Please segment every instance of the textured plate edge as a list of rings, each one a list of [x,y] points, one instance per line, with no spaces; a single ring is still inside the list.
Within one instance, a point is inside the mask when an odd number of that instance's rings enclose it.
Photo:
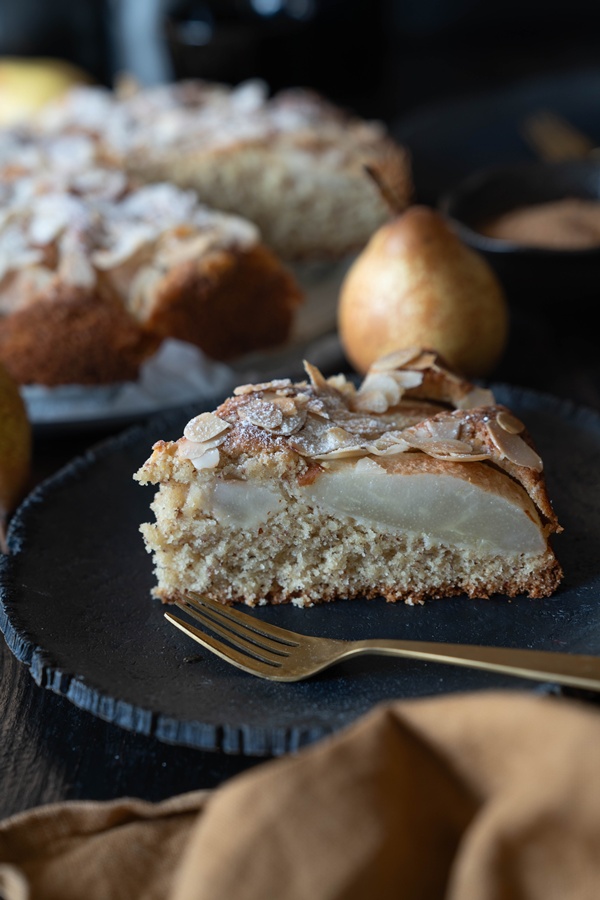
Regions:
[[[26,525],[24,521],[31,507],[43,501],[48,493],[57,490],[106,456],[141,439],[144,434],[170,428],[186,416],[198,412],[198,404],[188,405],[157,415],[144,424],[135,425],[94,445],[41,483],[25,498],[12,517],[8,533],[9,554],[0,558],[0,628],[9,649],[17,659],[28,667],[31,676],[37,685],[69,700],[74,706],[127,731],[152,737],[166,744],[188,747],[199,750],[261,758],[281,756],[318,741],[334,732],[334,727],[304,728],[291,726],[267,729],[230,723],[213,725],[194,720],[179,720],[126,701],[116,699],[84,681],[81,677],[54,665],[48,654],[11,620],[10,575],[11,560],[20,550]],[[509,394],[511,404],[551,413],[575,423],[593,420],[600,434],[600,411],[541,391],[500,382],[488,382],[494,394]]]
[[[132,425],[121,432],[98,442],[37,485],[26,497],[12,516],[7,537],[10,554],[0,557],[0,628],[8,648],[15,658],[29,669],[30,676],[37,685],[67,699],[76,707],[102,720],[130,732],[155,738],[163,743],[212,752],[263,758],[278,756],[293,752],[330,734],[332,728],[282,728],[270,729],[229,723],[214,725],[195,720],[179,720],[127,701],[117,699],[85,681],[81,677],[54,664],[45,650],[37,645],[27,631],[12,620],[11,583],[11,559],[20,552],[23,543],[27,517],[32,507],[42,503],[48,494],[58,490],[84,473],[99,460],[142,439],[144,435],[164,430],[197,413],[200,408],[214,408],[220,401],[211,400],[187,405],[156,414],[143,424]]]

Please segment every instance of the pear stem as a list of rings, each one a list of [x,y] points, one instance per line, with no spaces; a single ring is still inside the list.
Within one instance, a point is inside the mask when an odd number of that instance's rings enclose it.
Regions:
[[[382,177],[380,172],[374,167],[368,164],[364,164],[363,168],[366,174],[372,179],[379,191],[383,199],[387,204],[393,214],[398,215],[405,211],[406,205],[406,200],[397,194],[389,184]]]

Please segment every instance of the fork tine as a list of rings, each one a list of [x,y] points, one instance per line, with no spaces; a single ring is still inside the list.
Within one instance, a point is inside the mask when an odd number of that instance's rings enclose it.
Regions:
[[[263,661],[256,657],[252,657],[245,653],[238,651],[196,628],[192,625],[167,612],[164,617],[184,633],[221,658],[248,673],[272,679],[274,673],[279,669],[281,664],[275,661]]]
[[[192,591],[187,591],[183,599],[197,610],[199,606],[209,609],[224,619],[235,622],[239,626],[246,627],[261,637],[266,638],[271,638],[285,645],[292,647],[299,645],[301,636],[294,632],[256,619],[249,615],[218,603]]]
[[[272,647],[267,643],[261,642],[253,632],[236,627],[235,622],[231,623],[227,620],[222,620],[222,625],[216,616],[212,614],[212,610],[199,606],[193,609],[186,604],[178,601],[176,605],[197,621],[205,628],[220,636],[242,651],[264,661],[272,661],[273,655],[283,658],[289,655],[281,644]]]

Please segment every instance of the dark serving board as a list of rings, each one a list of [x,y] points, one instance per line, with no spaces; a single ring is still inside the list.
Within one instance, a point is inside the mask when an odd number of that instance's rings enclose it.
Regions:
[[[153,581],[151,560],[143,545],[138,525],[148,519],[152,488],[139,486],[132,478],[157,438],[176,438],[195,409],[173,412],[101,443],[42,484],[24,502],[13,519],[9,535],[11,554],[0,562],[0,625],[13,654],[28,666],[35,681],[104,720],[169,743],[250,756],[266,756],[286,753],[342,728],[383,700],[487,689],[550,690],[554,687],[445,665],[371,657],[349,661],[306,682],[291,684],[270,683],[247,675],[203,650],[164,620],[162,606],[149,596]],[[382,636],[524,647],[600,654],[600,415],[544,394],[494,384],[497,399],[509,405],[528,425],[545,459],[548,486],[565,533],[556,537],[555,548],[567,575],[556,596],[543,600],[497,598],[490,600],[447,599],[416,607],[361,600],[339,602],[304,610],[287,606],[255,610],[257,616],[295,630],[341,638]]]

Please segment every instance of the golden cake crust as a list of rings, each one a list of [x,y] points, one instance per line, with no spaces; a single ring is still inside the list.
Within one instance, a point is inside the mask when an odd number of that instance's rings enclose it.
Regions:
[[[230,360],[257,349],[264,349],[283,344],[289,335],[296,310],[302,301],[301,292],[292,277],[265,246],[260,245],[242,253],[215,251],[198,261],[189,260],[170,271],[158,285],[154,300],[146,312],[144,323],[146,329],[157,335],[185,340],[198,346],[209,356],[218,360]]]
[[[143,331],[106,286],[99,285],[92,289],[82,288],[67,284],[56,277],[42,295],[32,298],[28,304],[10,315],[0,318],[0,360],[18,383],[54,386],[70,383],[97,385],[136,379],[141,364],[158,348],[160,340],[157,336]]]

